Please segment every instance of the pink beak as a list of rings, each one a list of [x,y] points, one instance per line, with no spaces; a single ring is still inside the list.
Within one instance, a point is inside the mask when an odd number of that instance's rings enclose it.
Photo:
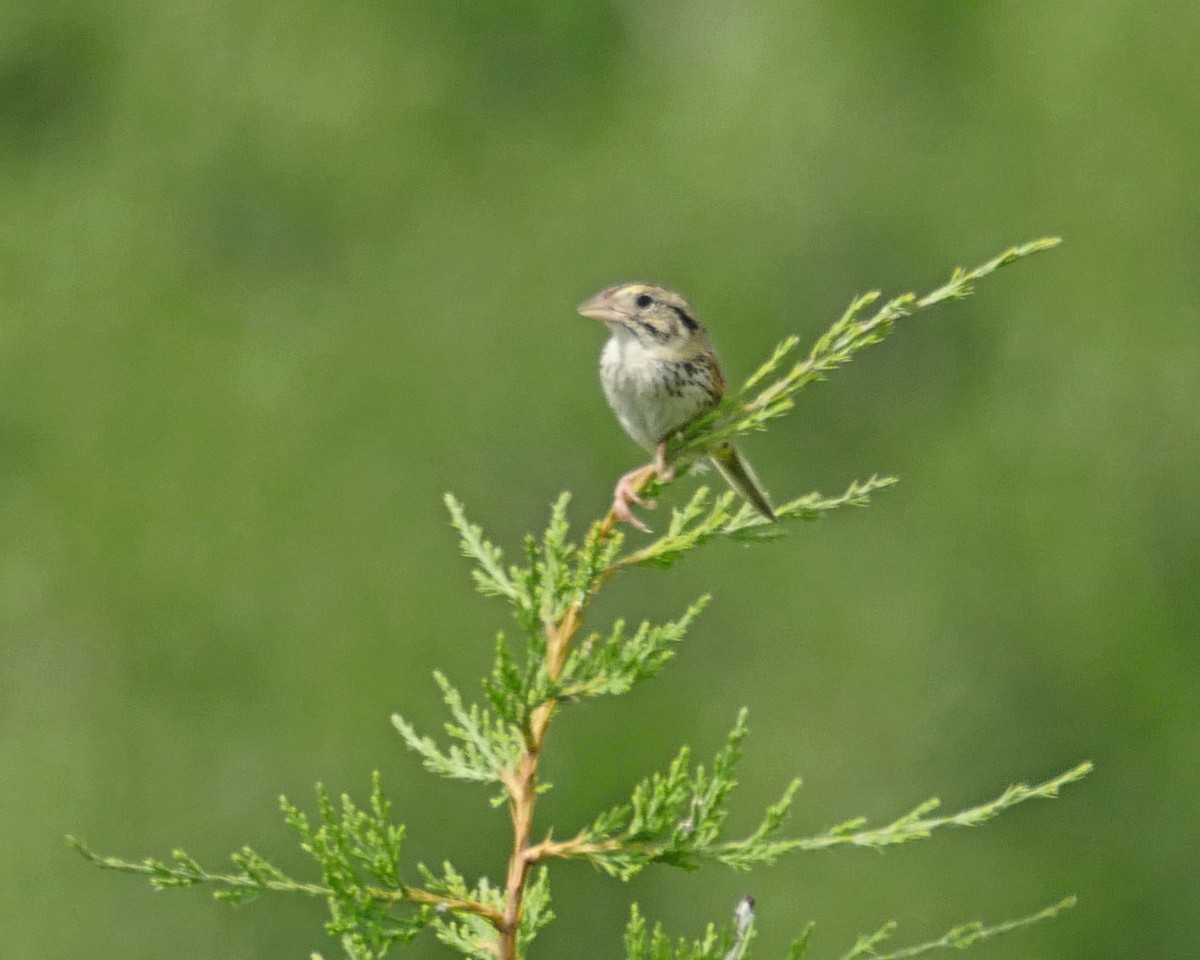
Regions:
[[[617,309],[612,302],[613,288],[608,288],[578,305],[577,312],[584,316],[605,322],[618,322],[626,319],[625,314]]]

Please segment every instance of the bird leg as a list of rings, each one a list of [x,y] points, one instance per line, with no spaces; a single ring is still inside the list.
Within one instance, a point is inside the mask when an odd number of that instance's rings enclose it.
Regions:
[[[649,528],[632,513],[630,503],[653,508],[656,502],[643,499],[638,492],[645,482],[655,471],[655,465],[650,464],[628,472],[619,479],[614,489],[612,512],[620,520],[626,522],[644,532],[650,532]]]
[[[666,453],[667,441],[663,440],[657,444],[655,452],[654,469],[659,479],[664,483],[669,483],[675,478],[675,470],[674,465],[669,465],[666,461]]]
[[[657,444],[654,462],[626,473],[618,481],[614,490],[612,510],[617,518],[644,532],[650,532],[649,528],[632,513],[631,503],[653,509],[656,501],[643,499],[639,493],[640,488],[652,476],[656,476],[661,482],[668,483],[675,478],[675,467],[666,463],[666,441]]]

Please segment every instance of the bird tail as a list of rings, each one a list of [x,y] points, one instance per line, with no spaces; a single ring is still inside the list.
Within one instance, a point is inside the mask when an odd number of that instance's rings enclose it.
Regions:
[[[711,460],[733,490],[754,507],[759,513],[772,522],[776,520],[774,511],[755,473],[749,463],[732,443],[724,443],[710,454]]]

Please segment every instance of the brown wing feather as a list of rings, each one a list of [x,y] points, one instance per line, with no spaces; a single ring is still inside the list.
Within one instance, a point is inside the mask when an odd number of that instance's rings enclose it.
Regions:
[[[718,359],[711,350],[697,358],[702,361],[708,371],[708,378],[711,383],[710,392],[715,400],[723,397],[727,391],[727,384]]]

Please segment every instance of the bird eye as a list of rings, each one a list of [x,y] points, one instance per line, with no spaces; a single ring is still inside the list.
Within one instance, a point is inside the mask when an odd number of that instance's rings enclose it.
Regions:
[[[653,298],[648,294],[643,293],[636,298],[635,303],[640,308],[645,308],[649,306],[653,303]]]

